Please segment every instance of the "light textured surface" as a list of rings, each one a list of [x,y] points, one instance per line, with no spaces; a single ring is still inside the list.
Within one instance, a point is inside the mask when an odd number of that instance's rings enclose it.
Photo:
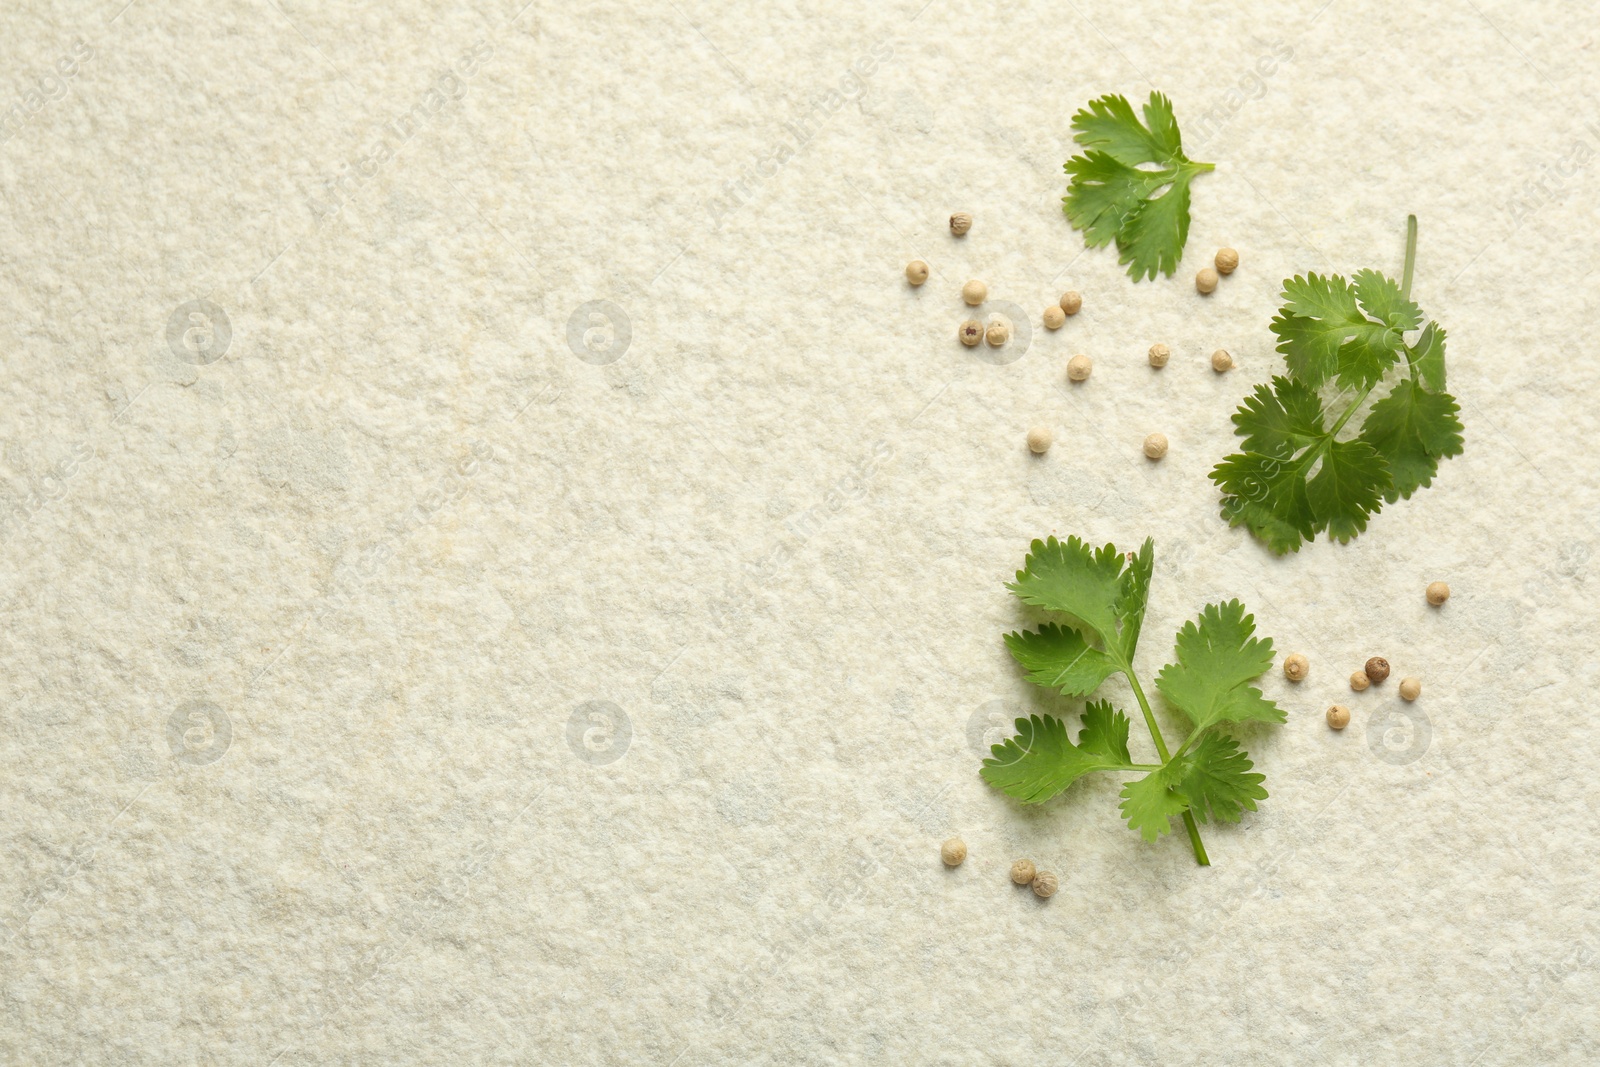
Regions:
[[[4,531],[0,562],[0,1062],[118,1064],[562,1063],[1586,1064],[1600,1059],[1594,767],[1596,424],[1597,15],[1580,3],[1130,5],[602,3],[335,4],[291,0],[8,4],[0,17],[8,137],[0,145]],[[1025,812],[978,780],[983,735],[1016,710],[1043,708],[999,640],[1021,617],[1002,587],[1035,535],[1157,542],[1158,570],[1140,665],[1153,676],[1179,623],[1210,599],[1241,596],[1282,650],[1311,658],[1306,683],[1267,682],[1292,719],[1250,742],[1273,796],[1239,826],[1207,830],[1213,868],[1196,868],[1180,835],[1146,846],[1119,822],[1109,779]],[[1349,547],[1318,543],[1283,561],[1220,521],[1205,471],[1232,446],[1227,415],[1276,364],[1267,327],[1280,279],[1296,271],[1399,267],[1405,213],[1421,216],[1416,299],[1450,330],[1451,389],[1462,399],[1468,452]],[[1134,286],[1105,251],[1087,253],[1059,212],[1070,113],[1097,93],[1171,94],[1192,156],[1219,164],[1196,182],[1191,242],[1177,277]],[[975,276],[1030,321],[995,364],[956,343],[960,283]],[[1383,738],[1394,684],[1351,695],[1343,679],[1372,653],[1425,680],[1422,727]],[[1242,251],[1240,270],[1202,300],[1192,276],[1223,243]],[[1047,903],[1005,877],[1019,855],[1061,877]],[[231,339],[184,338],[190,300],[223,310]],[[1037,317],[1068,286],[1084,292],[1084,311],[1052,334]],[[938,843],[959,833],[971,849],[965,866],[943,869]],[[1063,365],[1078,350],[1095,358],[1093,378],[1069,386]],[[1337,698],[1355,711],[1341,735],[1321,715]],[[1024,447],[1031,425],[1055,429],[1046,457]],[[1172,441],[1159,465],[1139,453],[1154,430]],[[1422,599],[1438,577],[1456,590],[1442,611]],[[934,269],[921,290],[901,278],[912,257]],[[945,230],[953,209],[976,218],[962,241]],[[1153,340],[1173,348],[1165,371],[1144,362]]]

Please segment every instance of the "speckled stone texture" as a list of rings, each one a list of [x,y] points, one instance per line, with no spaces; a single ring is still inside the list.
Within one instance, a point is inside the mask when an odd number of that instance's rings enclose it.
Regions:
[[[964,3],[321,3],[314,0],[30,0],[0,9],[0,367],[0,1064],[509,1064],[1591,1064],[1600,1059],[1596,784],[1596,362],[1600,16],[1582,3]],[[1158,546],[1140,669],[1153,677],[1179,624],[1210,600],[1240,596],[1281,650],[1309,656],[1307,681],[1265,680],[1291,721],[1246,737],[1273,795],[1239,825],[1205,828],[1213,867],[1197,868],[1180,833],[1148,846],[1120,823],[1109,777],[1026,811],[979,781],[979,755],[1017,712],[1077,710],[1027,685],[999,639],[1024,618],[1003,587],[1036,535]],[[1319,542],[1284,560],[1222,523],[1207,472],[1230,448],[1233,407],[1279,365],[1267,326],[1289,274],[1400,267],[1405,214],[1421,217],[1415,298],[1449,330],[1450,386],[1462,403],[1468,451],[1347,547]],[[1188,251],[1175,277],[1135,285],[1061,217],[1070,114],[1100,92],[1171,94],[1192,156],[1219,165],[1196,181]],[[957,343],[969,277],[1017,327],[1002,350]],[[1394,681],[1355,695],[1345,679],[1372,654],[1425,681],[1421,701],[1402,706]],[[1048,902],[1007,879],[1022,855],[1061,878]],[[1225,244],[1243,263],[1206,299],[1192,277]],[[1038,317],[1068,287],[1084,293],[1083,311],[1054,333]],[[971,856],[946,870],[938,844],[956,834]],[[1095,359],[1088,383],[1065,381],[1073,352]],[[1342,734],[1322,722],[1335,699],[1355,713]],[[1048,455],[1027,451],[1031,425],[1055,431]],[[1159,464],[1140,454],[1153,430],[1172,441]],[[1439,578],[1455,595],[1436,611],[1422,591]],[[920,290],[902,277],[914,257],[933,269]]]

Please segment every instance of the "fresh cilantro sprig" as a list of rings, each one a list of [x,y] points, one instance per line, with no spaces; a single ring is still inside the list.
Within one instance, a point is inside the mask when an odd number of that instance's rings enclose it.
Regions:
[[[1374,270],[1360,270],[1349,278],[1311,274],[1283,282],[1283,306],[1271,325],[1288,372],[1256,387],[1232,418],[1244,450],[1223,460],[1209,475],[1223,490],[1222,514],[1233,526],[1246,525],[1277,554],[1295,551],[1321,531],[1344,543],[1362,532],[1384,502],[1393,503],[1432,483],[1440,460],[1462,453],[1463,439],[1458,404],[1445,390],[1445,329],[1425,317],[1410,297],[1417,241],[1416,217],[1409,215],[1403,280],[1399,283]],[[1356,430],[1343,432],[1376,388],[1393,375],[1397,379],[1385,396],[1370,407]]]
[[[1071,178],[1067,196],[1063,198],[1064,212],[1074,228],[1083,230],[1088,247],[1101,247],[1115,240],[1121,264],[1127,264],[1132,279],[1154,278],[1159,271],[1172,276],[1183,253],[1190,222],[1190,184],[1196,175],[1213,170],[1214,164],[1193,162],[1183,154],[1180,133],[1169,97],[1154,91],[1143,109],[1145,120],[1142,124],[1127,99],[1114,93],[1092,101],[1072,118],[1075,140],[1088,150],[1066,162],[1065,169]]]
[[[1062,621],[1005,636],[1006,645],[1032,682],[1070,697],[1087,697],[1114,673],[1125,675],[1140,707],[1159,762],[1136,762],[1129,747],[1130,718],[1104,699],[1087,702],[1075,741],[1063,720],[1046,714],[1016,720],[1017,736],[993,747],[980,772],[986,782],[1023,803],[1039,804],[1057,795],[1086,774],[1105,770],[1129,779],[1122,789],[1120,809],[1129,826],[1151,842],[1170,830],[1170,818],[1182,816],[1197,863],[1210,864],[1196,823],[1213,818],[1233,823],[1269,795],[1238,742],[1218,728],[1226,723],[1285,723],[1286,713],[1250,683],[1272,666],[1272,640],[1254,637],[1254,620],[1237,600],[1209,605],[1177,633],[1175,657],[1156,677],[1156,688],[1187,719],[1188,731],[1178,748],[1169,750],[1133,666],[1154,567],[1153,541],[1147,538],[1138,553],[1122,554],[1111,543],[1097,550],[1075,537],[1033,541],[1025,565],[1008,588],[1026,604],[1061,614]]]

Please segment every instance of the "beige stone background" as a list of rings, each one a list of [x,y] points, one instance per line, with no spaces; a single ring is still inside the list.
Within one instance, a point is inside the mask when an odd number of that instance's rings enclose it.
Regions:
[[[0,1062],[7,1064],[1588,1064],[1600,1059],[1595,898],[1595,363],[1599,15],[1578,2],[982,3],[320,3],[313,0],[28,0],[0,10],[0,295],[0,709]],[[1025,812],[978,780],[979,751],[1016,710],[1076,711],[1026,686],[999,638],[1023,619],[1003,587],[1033,538],[1051,533],[1157,546],[1158,571],[1139,664],[1152,677],[1177,626],[1209,600],[1240,596],[1281,649],[1311,657],[1307,682],[1266,681],[1291,721],[1248,738],[1272,797],[1240,824],[1205,831],[1214,866],[1198,869],[1179,834],[1146,846],[1119,821],[1110,779]],[[1446,328],[1468,450],[1412,501],[1384,509],[1361,539],[1279,559],[1221,522],[1206,471],[1232,447],[1228,414],[1278,363],[1267,328],[1281,278],[1303,271],[1399,270],[1405,214],[1422,220],[1415,297]],[[1071,113],[1100,92],[1172,95],[1191,155],[1219,166],[1197,182],[1188,252],[1175,278],[1135,285],[1060,216]],[[1086,303],[1064,331],[1016,339],[998,364],[954,341],[968,276],[1030,319],[1070,286]],[[1426,683],[1409,720],[1390,685],[1351,697],[1342,678],[1374,652]],[[1190,279],[1219,244],[1240,248],[1244,265],[1208,300]],[[1004,877],[1019,854],[1060,875],[1061,893],[1043,904]],[[1097,360],[1092,380],[1069,388],[1063,364],[1077,350]],[[937,844],[957,832],[972,857],[946,872]],[[1022,445],[1033,423],[1058,435],[1043,459]],[[1356,712],[1342,735],[1321,723],[1334,698]],[[1151,429],[1173,441],[1160,465],[1138,453]],[[920,291],[900,278],[914,256],[935,272]],[[1433,578],[1456,589],[1443,611],[1422,601]],[[944,230],[955,209],[977,218],[964,241]],[[1142,357],[1158,339],[1175,353],[1159,374]],[[1240,363],[1221,377],[1205,361],[1221,345]]]

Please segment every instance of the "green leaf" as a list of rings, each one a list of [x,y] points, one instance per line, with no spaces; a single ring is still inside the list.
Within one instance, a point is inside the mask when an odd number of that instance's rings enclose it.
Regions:
[[[1391,393],[1372,407],[1362,426],[1360,437],[1386,460],[1392,483],[1384,490],[1384,498],[1390,503],[1410,496],[1416,489],[1429,486],[1441,459],[1461,454],[1463,450],[1463,427],[1458,417],[1459,407],[1448,393],[1426,391],[1416,382],[1408,378],[1397,383]]]
[[[1068,196],[1063,199],[1064,211],[1074,228],[1084,231],[1088,247],[1102,247],[1117,238],[1127,220],[1151,193],[1169,182],[1164,172],[1155,173],[1138,170],[1102,152],[1092,151],[1068,160],[1065,169],[1072,179]]]
[[[1271,550],[1280,554],[1297,550],[1303,542],[1313,538],[1318,527],[1316,516],[1312,509],[1303,472],[1295,461],[1257,453],[1234,454],[1217,465],[1209,476],[1223,489],[1222,513],[1232,526],[1245,525],[1266,542]]]
[[[1176,787],[1186,767],[1182,760],[1170,763],[1140,779],[1127,783],[1121,791],[1120,809],[1130,828],[1138,831],[1146,842],[1154,842],[1160,835],[1170,831],[1170,818],[1182,814],[1189,806],[1188,798]]]
[[[1047,622],[1038,630],[1007,634],[1004,640],[1013,657],[1027,670],[1030,681],[1045,688],[1057,690],[1068,696],[1084,696],[1094,691],[1107,677],[1118,669],[1116,663],[1104,652],[1090,646],[1078,630]]]
[[[1254,638],[1254,621],[1237,599],[1224,603],[1207,605],[1197,620],[1188,622],[1178,632],[1175,647],[1176,663],[1165,666],[1157,677],[1157,689],[1187,716],[1197,733],[1219,722],[1258,721],[1280,723],[1287,721],[1285,712],[1248,683],[1270,668],[1273,660],[1272,640]]]
[[[1326,277],[1313,273],[1283,282],[1283,306],[1271,325],[1292,376],[1314,388],[1336,376],[1340,384],[1354,388],[1366,388],[1380,380],[1387,369],[1398,361],[1402,342],[1399,332],[1388,324],[1368,320],[1357,304],[1357,291],[1340,275]]]
[[[1375,270],[1362,269],[1352,275],[1356,296],[1367,315],[1402,332],[1417,329],[1422,323],[1422,314],[1418,306],[1403,295],[1400,284]]]
[[[1179,170],[1172,175],[1171,185],[1160,195],[1147,198],[1125,220],[1118,236],[1119,263],[1129,266],[1129,273],[1136,281],[1142,277],[1154,279],[1158,272],[1170,276],[1175,272],[1187,240],[1190,222],[1190,183],[1194,174],[1187,170]]]
[[[1125,716],[1091,705],[1096,714],[1092,729],[1087,711],[1080,741],[1088,741],[1088,748],[1072,745],[1064,722],[1052,716],[1032,716],[1016,721],[1018,735],[992,747],[992,758],[986,759],[979,773],[983,780],[1023,803],[1040,804],[1059,794],[1080,777],[1097,770],[1130,769],[1126,743],[1129,722]]]
[[[1270,384],[1259,384],[1232,417],[1238,435],[1242,438],[1244,451],[1287,459],[1318,442],[1326,435],[1321,402],[1316,390],[1300,381],[1279,376],[1273,378]]]
[[[1143,124],[1126,98],[1113,94],[1098,98],[1073,116],[1074,139],[1087,150],[1065,164],[1071,182],[1062,207],[1073,227],[1084,231],[1086,244],[1096,248],[1116,240],[1120,260],[1135,280],[1175,273],[1189,232],[1190,185],[1195,175],[1213,169],[1212,165],[1192,162],[1182,153],[1181,137],[1170,99],[1154,92],[1143,108]]]
[[[1096,551],[1074,535],[1062,543],[1053,536],[1044,541],[1034,540],[1024,568],[1007,587],[1025,603],[1071,615],[1097,637],[1108,650],[1119,648],[1116,605],[1121,594],[1124,558],[1111,543]]]
[[[1177,788],[1189,800],[1189,809],[1200,822],[1206,822],[1208,813],[1219,821],[1239,822],[1243,810],[1256,811],[1256,801],[1268,798],[1268,792],[1261,784],[1265,779],[1261,773],[1251,773],[1253,764],[1233,738],[1214,732],[1204,736],[1192,751],[1181,757],[1186,767]]]
[[[1381,500],[1390,483],[1388,467],[1383,457],[1367,441],[1331,442],[1321,456],[1321,467],[1306,485],[1307,497],[1319,528],[1325,528],[1331,537],[1345,543],[1364,530],[1370,515],[1379,509]]]
[[[1089,701],[1085,707],[1078,743],[1079,750],[1099,754],[1123,767],[1130,766],[1132,762],[1128,746],[1130,721],[1124,713],[1113,708],[1109,701]]]
[[[1445,349],[1446,331],[1435,322],[1430,321],[1423,330],[1416,344],[1407,348],[1407,355],[1412,367],[1427,388],[1440,393],[1446,388]]]
[[[1147,537],[1137,554],[1130,554],[1128,566],[1122,577],[1121,585],[1114,609],[1120,621],[1119,642],[1124,662],[1131,663],[1139,638],[1148,598],[1154,563],[1153,539]]]

